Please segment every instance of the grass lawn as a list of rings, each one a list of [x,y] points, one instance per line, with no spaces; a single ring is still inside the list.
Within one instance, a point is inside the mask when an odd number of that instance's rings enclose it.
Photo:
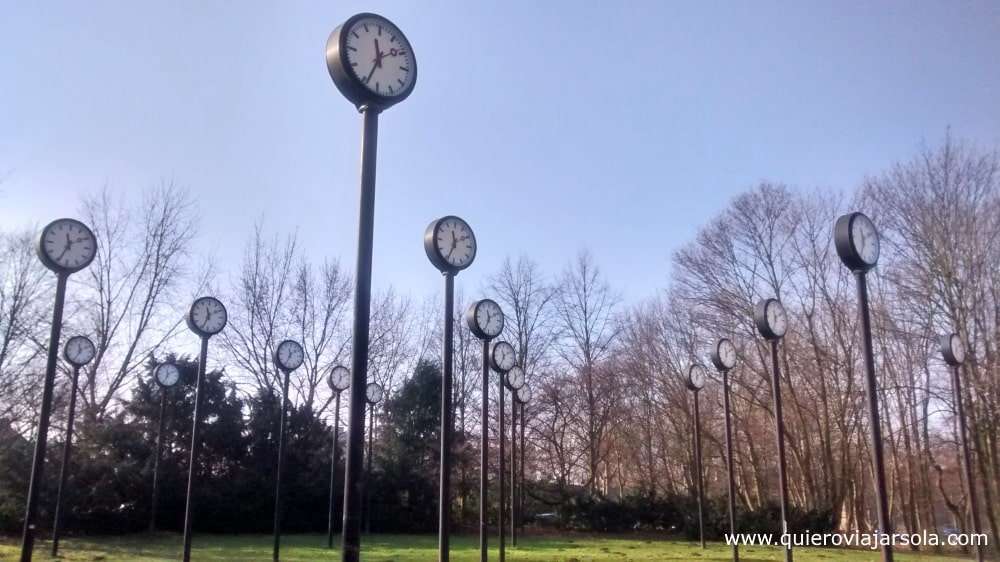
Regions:
[[[547,535],[521,539],[517,548],[507,547],[507,560],[514,562],[608,562],[721,561],[730,560],[730,550],[725,544],[713,543],[703,552],[697,543],[667,540],[648,540],[631,538]],[[41,540],[36,546],[34,560],[42,561],[61,560],[66,561],[145,562],[181,559],[181,535],[166,533],[114,537],[69,539],[61,541],[59,559],[49,557],[50,542]],[[268,535],[194,535],[192,559],[196,561],[271,561],[272,536]],[[436,562],[437,536],[374,535],[363,539],[364,561],[393,562]],[[326,535],[291,535],[283,537],[282,561],[310,562],[339,560],[335,551],[325,549]],[[825,549],[795,549],[795,561],[879,561],[879,553],[871,551]],[[478,562],[478,538],[473,536],[452,537],[451,561]],[[749,562],[757,561],[784,560],[779,548],[742,547],[740,559]],[[8,537],[0,540],[0,561],[17,560],[19,555],[18,540]],[[930,562],[958,561],[964,558],[904,553],[900,552],[895,559],[903,561]],[[495,548],[489,558],[497,561]],[[490,537],[495,547],[496,537]]]

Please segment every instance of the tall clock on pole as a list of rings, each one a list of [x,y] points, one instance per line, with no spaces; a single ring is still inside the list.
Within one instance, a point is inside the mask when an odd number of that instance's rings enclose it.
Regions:
[[[728,513],[730,534],[735,537],[736,529],[735,514],[736,510],[735,503],[735,479],[733,469],[733,445],[731,421],[730,390],[729,372],[735,367],[737,360],[737,349],[730,339],[720,337],[710,355],[711,362],[722,376],[723,384],[723,393],[726,458],[726,462],[728,481]],[[734,543],[732,547],[732,557],[734,562],[738,562],[739,558],[738,545]]]
[[[384,17],[369,13],[361,13],[351,17],[333,30],[326,43],[326,67],[336,87],[363,115],[360,196],[357,261],[355,278],[352,356],[344,500],[342,554],[342,562],[357,562],[360,558],[360,546],[365,396],[368,368],[369,333],[377,144],[379,113],[409,97],[416,82],[417,63],[408,39],[396,25]]]

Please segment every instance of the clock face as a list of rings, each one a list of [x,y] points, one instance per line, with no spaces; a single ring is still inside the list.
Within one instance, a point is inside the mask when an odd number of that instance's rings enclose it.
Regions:
[[[878,260],[880,252],[880,240],[878,232],[873,223],[868,217],[861,213],[857,213],[851,223],[851,239],[855,252],[866,265],[872,266],[876,264]]]
[[[156,369],[154,375],[155,380],[161,387],[168,388],[174,386],[180,379],[180,369],[173,363],[161,363]]]
[[[525,372],[519,367],[514,365],[506,374],[506,382],[508,387],[516,391],[524,386],[525,380]]]
[[[531,401],[533,397],[533,393],[530,386],[525,385],[518,389],[516,393],[519,403],[526,404]]]
[[[737,358],[737,353],[734,344],[728,339],[723,339],[719,341],[717,350],[719,358],[722,364],[726,369],[730,369],[736,364]]]
[[[72,364],[76,366],[81,366],[90,362],[96,356],[96,350],[94,344],[87,338],[83,336],[74,336],[67,341],[64,350],[64,357]]]
[[[499,305],[495,302],[489,299],[485,299],[479,302],[475,312],[475,321],[481,332],[491,339],[497,336],[502,332],[504,324],[504,315]]]
[[[359,82],[372,93],[384,97],[392,97],[407,91],[415,79],[415,63],[411,48],[405,36],[389,21],[375,15],[367,15],[355,21],[346,30],[346,59],[351,71]]]
[[[458,271],[470,266],[476,255],[476,240],[472,230],[466,222],[459,217],[449,216],[438,220],[431,224],[430,231],[432,239],[428,240],[425,235],[425,247],[434,264],[443,271]],[[427,248],[428,243],[432,246]]]
[[[44,228],[40,239],[39,250],[44,264],[50,269],[61,272],[74,272],[84,268],[90,264],[95,257],[97,248],[95,236],[87,226],[80,222],[73,219],[59,219],[51,223]]]
[[[509,371],[516,366],[516,354],[513,346],[504,340],[493,345],[491,356],[492,365],[495,370],[504,373]]]
[[[220,301],[212,297],[201,297],[195,301],[190,310],[189,317],[190,324],[199,332],[204,335],[213,335],[218,333],[227,325],[227,311]]]
[[[369,383],[366,388],[366,398],[369,403],[373,405],[379,403],[382,399],[383,393],[383,389],[379,384],[375,383]]]
[[[957,363],[963,363],[966,355],[965,347],[960,337],[956,334],[952,334],[950,340],[950,344],[952,355]]]
[[[787,316],[783,306],[778,300],[772,300],[768,302],[766,309],[766,318],[768,325],[775,336],[782,337],[785,333],[787,329]]]
[[[701,365],[695,364],[690,367],[688,372],[689,386],[694,390],[699,390],[704,387],[706,379],[706,374],[705,369]]]
[[[288,371],[293,371],[299,367],[304,361],[304,352],[302,346],[298,343],[292,340],[284,340],[278,346],[275,352],[275,361],[281,369]]]
[[[346,367],[338,365],[331,370],[327,382],[331,389],[336,392],[340,392],[347,389],[350,385],[350,372]]]

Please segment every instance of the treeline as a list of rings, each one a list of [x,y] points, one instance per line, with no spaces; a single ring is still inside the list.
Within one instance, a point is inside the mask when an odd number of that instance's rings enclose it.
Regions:
[[[707,351],[718,337],[730,337],[740,349],[740,362],[733,374],[737,503],[746,527],[765,528],[777,494],[773,423],[764,347],[751,322],[752,305],[762,297],[778,296],[791,314],[781,356],[792,502],[804,526],[872,530],[876,522],[853,280],[837,258],[832,239],[834,219],[847,211],[862,210],[874,220],[883,237],[882,258],[870,281],[892,518],[899,531],[967,529],[968,498],[961,484],[950,381],[936,350],[936,335],[956,331],[969,344],[967,413],[984,526],[999,543],[1000,465],[997,430],[1000,419],[1000,271],[1000,157],[995,153],[948,139],[870,177],[850,193],[796,189],[766,181],[736,197],[673,257],[663,292],[639,303],[626,303],[600,270],[598,258],[584,251],[560,271],[545,271],[528,256],[512,257],[480,287],[463,287],[456,310],[477,297],[499,301],[508,318],[504,336],[514,345],[536,398],[526,409],[529,514],[550,513],[563,525],[602,529],[601,521],[627,521],[626,526],[684,530],[683,515],[694,492],[691,397],[682,377],[691,361],[707,362]],[[332,398],[323,380],[330,367],[349,358],[351,280],[335,260],[316,263],[302,255],[295,236],[273,236],[259,222],[249,238],[239,270],[226,273],[203,267],[191,250],[197,231],[191,195],[168,184],[131,203],[103,193],[83,203],[80,218],[95,228],[101,248],[93,266],[73,280],[69,332],[91,334],[100,352],[82,376],[81,463],[105,427],[142,428],[148,421],[133,409],[149,380],[149,364],[177,351],[186,329],[179,323],[192,295],[212,289],[228,306],[231,320],[211,358],[242,420],[236,446],[250,456],[258,439],[273,440],[276,426],[255,412],[257,402],[280,391],[270,354],[278,341],[290,335],[302,341],[308,359],[293,380],[292,402],[326,438],[315,455],[328,465]],[[32,437],[51,289],[33,253],[31,233],[4,234],[0,307],[0,418],[10,438],[0,443],[3,466],[10,474],[22,469],[16,458]],[[369,373],[392,397],[376,412],[375,468],[390,477],[372,490],[387,506],[424,497],[418,489],[386,499],[397,476],[389,467],[400,456],[391,406],[440,355],[439,296],[420,300],[387,288],[374,298]],[[456,336],[456,518],[473,516],[478,482],[478,438],[479,426],[480,345],[459,320]],[[717,379],[703,391],[703,437],[708,496],[719,507],[726,493],[721,398]],[[264,476],[246,492],[270,498],[264,465],[240,463],[205,466],[223,489],[236,483],[225,470],[247,470]],[[438,466],[432,453],[419,465],[420,481],[433,480]],[[433,422],[414,441],[437,446]],[[123,489],[121,499],[143,504],[142,489]],[[3,506],[21,494],[5,484]],[[64,376],[55,412],[66,401]],[[183,438],[172,453],[183,457]],[[324,487],[323,475],[308,485]]]

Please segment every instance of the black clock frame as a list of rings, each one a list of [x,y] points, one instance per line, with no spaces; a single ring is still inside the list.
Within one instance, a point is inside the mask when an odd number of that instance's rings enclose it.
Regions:
[[[302,363],[292,369],[282,363],[279,357],[279,351],[282,346],[288,343],[296,345],[302,353],[304,363],[304,349],[300,343],[294,340],[287,339],[280,342],[274,349],[272,353],[272,358],[276,366],[283,371],[290,372],[298,368]]]
[[[869,221],[874,226],[874,222],[861,212],[854,212],[841,216],[836,220],[834,228],[834,238],[836,250],[842,262],[851,270],[857,272],[863,272],[874,268],[878,261],[878,255],[874,263],[868,263],[861,257],[853,238],[853,225],[855,220],[862,218]],[[878,247],[880,253],[881,245]]]
[[[705,369],[704,366],[699,363],[692,363],[687,370],[687,377],[686,384],[689,390],[696,392],[701,391],[704,387],[704,383],[700,386],[696,385],[693,380],[692,375],[693,371],[697,368],[701,368],[704,373]],[[707,378],[707,371],[705,375]]]
[[[338,365],[333,367],[327,377],[327,384],[330,389],[338,394],[346,390],[350,387],[350,370],[342,365]],[[340,368],[347,372],[348,384],[342,388],[340,388],[333,383],[333,374],[339,370]]]
[[[526,374],[520,366],[516,365],[509,370],[503,373],[503,378],[505,386],[516,394],[516,392],[526,384]],[[510,376],[514,369],[521,369],[522,373],[522,378],[524,379],[519,387],[515,387],[510,380]]]
[[[490,349],[489,358],[490,365],[493,370],[497,372],[506,374],[510,369],[502,369],[497,360],[496,351],[499,346],[506,346],[510,348],[512,352],[516,355],[516,351],[510,343],[506,341],[498,341],[493,344]]]
[[[498,303],[490,299],[482,299],[471,304],[466,312],[466,322],[470,330],[474,336],[481,340],[487,341],[496,338],[502,333],[505,323],[505,316]],[[477,314],[480,307],[487,303],[491,303],[497,307],[501,314],[501,324],[500,331],[494,335],[489,335],[478,325]]]
[[[961,345],[965,345],[960,336],[954,333],[939,336],[939,343],[940,351],[946,363],[947,363],[951,366],[958,366],[964,363],[964,357],[961,361],[956,357],[952,343],[955,338],[957,338]]]
[[[185,319],[190,330],[202,337],[207,338],[215,335],[221,332],[228,324],[228,311],[223,303],[218,299],[212,296],[202,296],[194,300]],[[220,329],[215,332],[208,332],[199,328],[192,319],[193,310],[198,303],[204,300],[208,300],[210,299],[216,301],[221,307],[225,313],[226,320]]]
[[[359,109],[368,108],[380,111],[398,103],[410,95],[417,81],[417,61],[410,42],[400,28],[385,17],[371,13],[358,13],[333,30],[326,43],[326,60],[329,73],[339,91]],[[397,93],[390,95],[383,95],[370,91],[361,81],[361,77],[354,72],[347,58],[347,32],[360,20],[369,18],[383,21],[397,31],[410,50],[411,58],[411,79],[407,87]]]
[[[181,379],[181,375],[180,370],[175,363],[171,362],[165,362],[158,365],[154,371],[153,381],[161,388],[165,389],[170,388],[179,384]],[[161,369],[169,365],[178,370],[178,377],[176,382],[172,385],[166,385],[162,383],[158,374]]]
[[[424,246],[425,252],[428,258],[435,267],[444,274],[455,274],[469,267],[475,260],[478,249],[478,244],[473,230],[469,224],[463,219],[454,215],[447,215],[431,222],[425,231],[424,240]],[[472,255],[468,263],[460,267],[456,267],[450,264],[438,251],[436,243],[436,237],[441,226],[448,220],[459,220],[467,226],[473,242]]]
[[[710,360],[718,371],[729,371],[736,365],[728,366],[725,363],[722,359],[720,350],[724,342],[727,342],[735,348],[735,346],[729,338],[721,338],[717,340],[717,342],[710,354]]]
[[[87,267],[92,263],[96,256],[96,237],[91,229],[85,224],[77,219],[69,218],[61,218],[52,221],[43,228],[38,240],[36,251],[39,258],[47,269],[60,274],[68,275],[79,271]],[[44,248],[44,242],[46,234],[49,230],[57,224],[63,222],[70,222],[74,223],[86,231],[89,235],[95,246],[95,251],[89,260],[79,266],[71,268],[67,268],[60,265],[48,256]]]
[[[772,340],[779,340],[783,338],[785,334],[776,334],[772,329],[767,318],[767,308],[772,302],[783,307],[780,301],[775,298],[768,298],[760,300],[755,306],[754,311],[754,321],[759,332],[765,339]],[[787,318],[787,309],[786,312],[786,320]]]
[[[85,336],[77,335],[68,339],[63,349],[63,358],[74,367],[82,367],[94,359],[96,352],[96,348],[91,340]],[[73,342],[80,340],[87,342],[94,354],[86,362],[79,363],[70,358],[69,349]]]
[[[380,403],[384,398],[384,389],[379,383],[373,382],[366,385],[365,394],[365,398],[367,403],[372,406]],[[379,395],[378,396],[378,400],[372,401],[369,397],[369,391],[373,386],[378,388]]]

